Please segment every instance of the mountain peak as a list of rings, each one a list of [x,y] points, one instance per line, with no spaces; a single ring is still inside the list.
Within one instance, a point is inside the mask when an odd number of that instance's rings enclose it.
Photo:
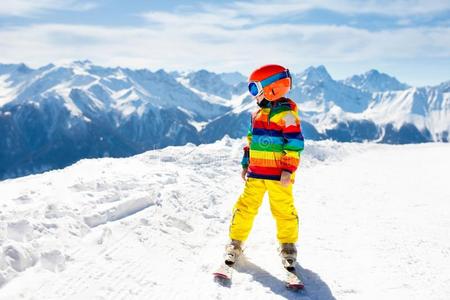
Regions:
[[[396,78],[385,73],[380,72],[375,69],[371,69],[363,74],[355,75],[344,80],[343,83],[350,86],[363,90],[370,92],[382,92],[389,91],[404,90],[409,88],[410,86],[399,81]]]
[[[26,65],[27,64],[21,63],[19,64],[0,64],[0,74],[4,73],[8,73],[15,72],[21,74],[25,74],[30,72],[34,70],[30,68]]]
[[[39,68],[38,71],[44,71],[49,70],[55,67],[56,67],[53,63],[49,63],[51,64],[48,64]]]
[[[87,59],[85,60],[77,60],[72,62],[73,65],[82,66],[86,66],[94,64],[92,63],[93,62]]]
[[[170,76],[170,74],[163,69],[161,69],[163,68],[159,69],[154,73],[156,74],[166,76]]]
[[[190,86],[198,90],[203,91],[207,93],[212,95],[216,95],[221,97],[227,99],[231,98],[232,94],[232,87],[223,81],[221,76],[213,72],[208,71],[203,69],[187,74],[186,78],[189,79]]]
[[[378,76],[382,74],[377,70],[375,69],[370,69],[369,71],[365,72],[365,75],[368,76]]]
[[[325,67],[326,66],[320,65],[316,67],[312,66],[308,67],[301,75],[302,80],[314,82],[323,81],[327,81],[332,80],[332,78]]]
[[[197,81],[204,80],[205,82],[218,81],[220,82],[222,80],[218,74],[203,69],[196,71],[189,74],[186,76],[192,81]]]
[[[225,73],[220,73],[219,75],[224,82],[231,85],[236,85],[243,82],[247,83],[247,77],[246,77],[242,74],[238,72],[223,72]]]
[[[20,64],[19,64],[16,70],[21,73],[28,73],[33,70],[26,65],[27,64],[22,63]]]
[[[200,70],[193,72],[188,76],[192,76],[201,77],[208,76],[216,76],[218,75],[214,73],[204,69],[200,69]]]
[[[67,62],[60,64],[58,64],[54,67],[60,67],[69,69],[82,70],[86,70],[95,65],[89,60],[74,60],[76,61]]]
[[[442,91],[443,92],[450,92],[450,80],[448,81],[442,82],[442,83],[438,85],[438,89]]]

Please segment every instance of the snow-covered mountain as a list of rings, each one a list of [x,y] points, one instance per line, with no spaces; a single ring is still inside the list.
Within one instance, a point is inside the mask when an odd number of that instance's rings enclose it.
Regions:
[[[226,83],[234,86],[239,84],[240,83],[246,83],[247,81],[247,77],[243,76],[241,73],[237,72],[228,72],[226,73],[220,73],[219,75],[224,82],[226,82]]]
[[[289,96],[298,103],[303,122],[303,130],[307,138],[314,139],[324,139],[329,138],[340,141],[373,141],[389,143],[413,143],[433,141],[439,141],[448,142],[450,129],[450,101],[449,82],[443,83],[435,87],[409,88],[383,92],[371,92],[366,89],[351,86],[343,81],[336,81],[329,74],[324,66],[310,67],[303,72],[294,76],[294,86]],[[212,141],[225,134],[235,137],[244,136],[249,120],[250,112],[255,109],[255,105],[245,101],[231,111],[209,123],[204,128],[202,132],[205,140]],[[390,86],[397,89],[401,86],[392,82],[392,77],[381,75],[375,81],[380,88]],[[384,84],[382,78],[387,79]],[[375,73],[370,71],[366,74]]]
[[[229,109],[224,103],[211,103],[180,83],[171,75],[162,70],[151,72],[147,70],[132,70],[124,68],[107,68],[93,65],[90,61],[78,61],[70,64],[57,66],[51,64],[38,69],[31,69],[22,64],[18,65],[0,65],[0,178],[18,176],[64,166],[86,157],[118,156],[126,156],[142,152],[149,149],[200,141],[196,125],[221,115]]]
[[[213,142],[225,136],[238,137],[245,135],[249,124],[250,112],[256,109],[256,105],[248,94],[244,75],[237,73],[224,73],[218,74],[204,70],[192,72],[174,72],[139,70],[117,67],[113,68],[98,66],[89,61],[76,61],[68,64],[58,65],[49,64],[35,70],[23,64],[0,65],[0,178],[14,177],[66,166],[82,158],[110,156],[128,156],[150,149],[183,144],[190,142],[195,144]],[[374,70],[344,81],[334,80],[323,66],[309,68],[298,74],[294,74],[294,86],[289,96],[298,103],[303,121],[303,131],[307,139],[332,139],[340,141],[374,141],[390,143],[409,143],[433,141],[447,141],[450,128],[450,81],[435,87],[409,88],[392,77]]]
[[[448,231],[450,224],[450,191],[447,187],[450,144],[388,145],[307,141],[294,187],[294,193],[300,221],[299,270],[305,281],[305,290],[299,293],[286,290],[283,283],[283,272],[277,249],[275,226],[267,198],[261,207],[229,288],[218,285],[212,279],[212,273],[221,262],[233,206],[244,185],[239,172],[243,141],[225,138],[215,143],[197,146],[191,144],[151,151],[129,158],[85,159],[65,169],[0,182],[1,200],[0,237],[0,299],[47,300],[72,299],[309,299],[313,300],[396,299],[431,300],[446,299],[450,293],[450,269],[448,265],[450,242]]]
[[[204,70],[199,70],[201,71],[194,72],[187,74],[186,78],[188,79],[188,83],[191,87],[207,93],[219,96],[223,98],[227,99],[231,98],[232,94],[232,90],[228,84],[223,81],[221,76],[217,74]]]
[[[399,82],[396,78],[372,69],[364,74],[352,76],[342,81],[344,84],[363,90],[373,93],[374,92],[381,92],[392,91],[405,90],[411,87],[404,83]]]

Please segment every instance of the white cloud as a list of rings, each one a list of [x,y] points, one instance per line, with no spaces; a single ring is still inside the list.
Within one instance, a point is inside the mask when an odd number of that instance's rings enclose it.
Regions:
[[[80,1],[74,0],[3,0],[0,6],[0,16],[16,16],[27,17],[42,13],[42,12],[50,10],[65,10],[82,11],[89,10],[97,6],[92,2],[88,3],[84,3]]]
[[[239,2],[225,6],[202,5],[196,12],[180,11],[175,13],[161,12],[145,12],[140,16],[149,22],[141,26],[117,27],[86,25],[40,24],[16,27],[0,27],[0,42],[1,62],[26,62],[35,66],[53,62],[61,62],[86,58],[103,65],[117,65],[141,68],[176,70],[183,70],[204,68],[214,71],[235,71],[248,72],[256,66],[270,62],[284,64],[298,70],[313,64],[340,65],[361,65],[375,67],[377,62],[396,61],[419,61],[425,59],[450,59],[448,48],[450,44],[450,30],[449,26],[394,28],[389,30],[373,31],[348,26],[295,24],[284,22],[280,17],[287,11],[291,12],[297,9],[309,9],[313,2],[306,0],[302,2],[287,1],[284,5],[274,2],[270,5],[259,5],[251,9],[252,5],[247,2]],[[351,0],[345,0],[339,9],[348,12],[357,9],[350,6]],[[376,11],[378,7],[375,2],[370,2],[362,10]],[[321,0],[314,4],[329,7],[335,3],[328,0]],[[431,0],[428,10],[435,10],[440,6]],[[401,5],[403,1],[393,1],[393,4],[386,4],[388,8]],[[411,9],[404,14],[414,13],[418,8]],[[423,5],[423,1],[415,1],[418,6]],[[277,19],[276,25],[267,19]]]
[[[191,25],[198,26],[216,26],[226,28],[237,28],[251,24],[251,20],[246,17],[239,17],[235,11],[224,9],[217,9],[213,12],[206,11],[186,14],[178,14],[163,12],[151,12],[143,13],[141,16],[151,23],[166,26],[186,26],[184,27],[177,27],[185,29]]]
[[[401,17],[408,16],[431,14],[450,10],[450,0],[388,0],[376,1],[346,0],[339,1],[331,0],[304,0],[300,1],[296,0],[273,0],[271,1],[255,1],[237,2],[231,5],[230,7],[247,15],[265,17],[277,17],[284,14],[294,14],[314,9],[324,9],[334,11],[339,13],[356,15],[359,14],[376,14]]]
[[[180,70],[206,68],[212,70],[236,70],[247,71],[264,62],[276,62],[304,67],[311,64],[339,62],[356,62],[387,59],[410,59],[428,57],[449,57],[450,28],[423,28],[388,30],[375,32],[343,26],[318,26],[285,24],[269,25],[259,25],[248,28],[227,29],[220,26],[206,26],[201,22],[180,30],[185,22],[193,22],[183,15],[183,20],[174,19],[163,27],[112,27],[52,24],[0,29],[0,47],[3,61],[28,62],[36,64],[88,58],[97,63],[122,66],[174,69]]]

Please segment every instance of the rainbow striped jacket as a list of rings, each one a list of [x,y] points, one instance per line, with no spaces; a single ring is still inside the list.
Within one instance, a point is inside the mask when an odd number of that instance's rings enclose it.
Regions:
[[[244,155],[241,163],[244,168],[248,168],[248,177],[273,180],[280,180],[282,170],[284,170],[294,174],[300,162],[300,156],[304,146],[304,139],[302,134],[300,120],[296,103],[290,99],[282,98],[278,100],[270,102],[264,107],[252,114],[251,125],[247,134],[248,144],[244,149]]]

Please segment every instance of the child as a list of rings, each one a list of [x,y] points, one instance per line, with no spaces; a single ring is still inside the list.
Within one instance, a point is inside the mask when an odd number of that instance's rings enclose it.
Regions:
[[[242,160],[242,176],[245,181],[245,189],[234,206],[229,233],[231,241],[226,248],[225,264],[232,266],[242,252],[242,244],[247,238],[253,224],[254,219],[262,202],[264,194],[268,190],[271,212],[276,221],[277,231],[277,238],[280,244],[280,254],[283,264],[287,269],[295,264],[297,251],[295,245],[298,238],[298,218],[294,203],[292,189],[295,173],[300,161],[300,156],[304,143],[296,103],[284,97],[292,86],[292,79],[288,69],[278,65],[266,65],[255,70],[249,77],[249,91],[256,100],[260,109],[252,115],[251,127],[248,132],[248,145],[244,149],[244,156]]]

